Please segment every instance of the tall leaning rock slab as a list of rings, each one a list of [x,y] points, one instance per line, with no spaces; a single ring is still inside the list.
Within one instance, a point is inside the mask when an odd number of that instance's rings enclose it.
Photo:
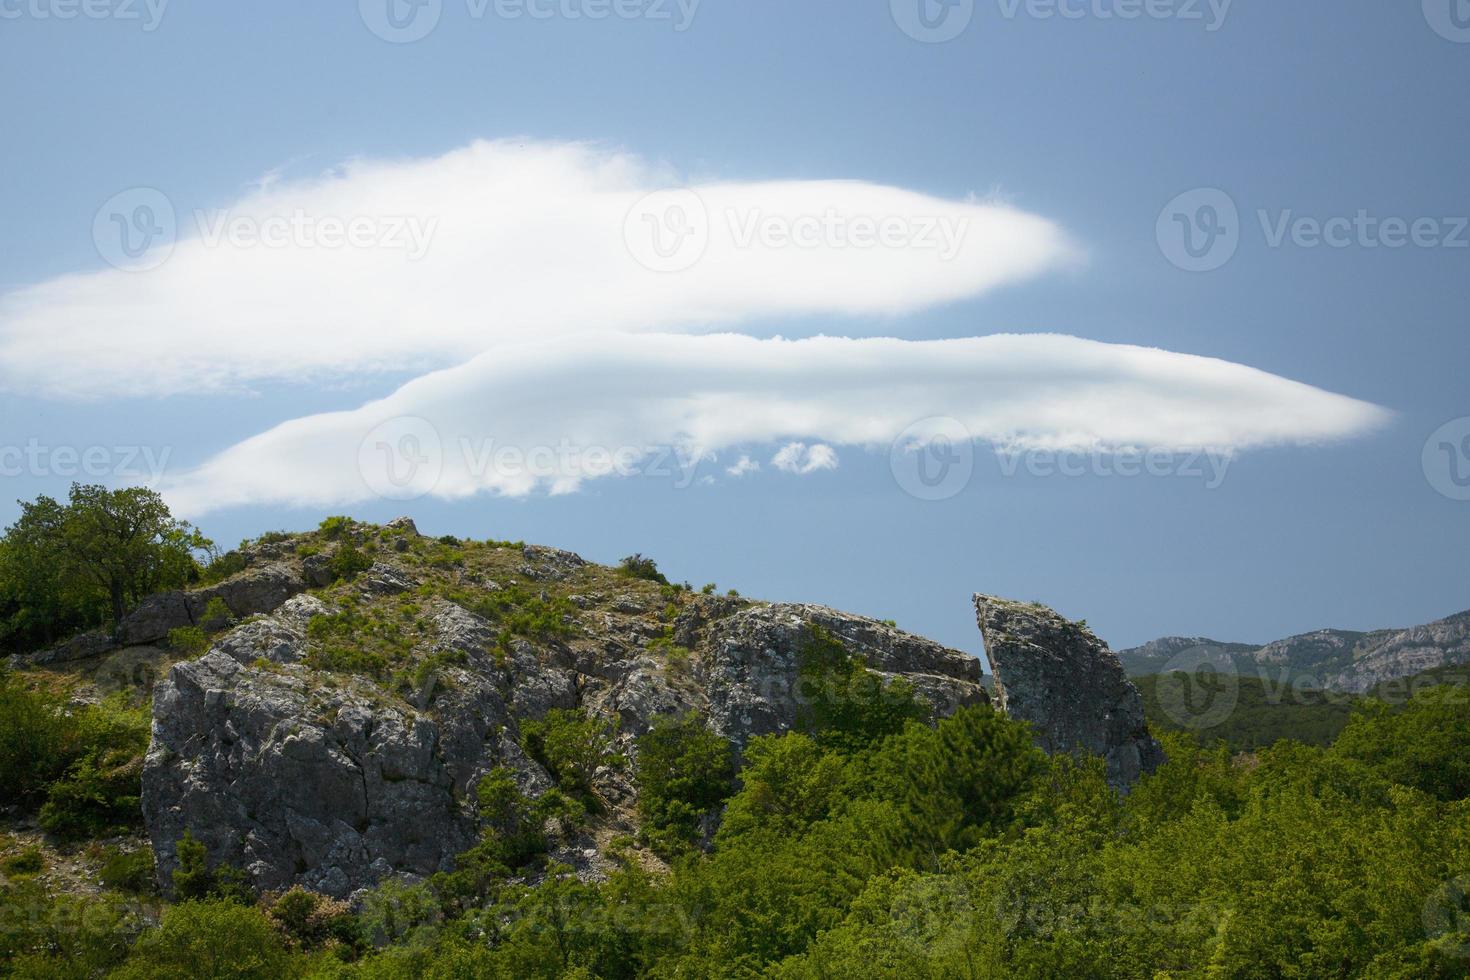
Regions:
[[[1161,746],[1147,732],[1141,697],[1125,674],[1117,656],[1084,625],[1071,622],[1045,606],[977,594],[973,598],[987,658],[996,682],[998,704],[1007,716],[1031,723],[1037,744],[1047,752],[1091,753],[1104,758],[1109,784],[1126,791],[1143,774],[1153,771],[1165,760]]]

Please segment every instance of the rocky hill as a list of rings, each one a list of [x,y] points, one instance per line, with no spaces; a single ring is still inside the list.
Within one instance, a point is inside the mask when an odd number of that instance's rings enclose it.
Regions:
[[[1161,673],[1182,656],[1195,663],[1204,658],[1216,663],[1227,658],[1240,674],[1254,677],[1262,675],[1278,683],[1308,682],[1315,687],[1363,694],[1381,682],[1409,677],[1434,668],[1470,662],[1470,610],[1421,626],[1365,632],[1325,629],[1298,635],[1263,645],[1224,643],[1206,638],[1164,637],[1134,648],[1118,651],[1118,656],[1129,677]]]
[[[823,711],[914,703],[933,719],[988,700],[977,659],[882,622],[811,604],[764,602],[666,583],[651,562],[634,557],[618,569],[589,563],[570,552],[509,542],[424,537],[407,518],[379,527],[335,518],[313,533],[268,535],[236,553],[237,572],[207,587],[152,596],[116,630],[91,633],[12,663],[23,671],[66,675],[74,698],[86,700],[129,685],[152,688],[152,737],[142,775],[142,802],[160,882],[168,886],[185,832],[203,842],[212,861],[242,869],[255,889],[270,891],[298,885],[343,898],[392,876],[419,878],[450,869],[481,833],[475,788],[493,771],[512,771],[520,793],[535,799],[552,789],[556,777],[528,746],[529,728],[555,711],[582,713],[606,726],[611,749],[588,781],[596,813],[563,834],[553,830],[553,857],[591,879],[605,872],[610,844],[637,834],[637,740],[661,718],[696,717],[739,751],[753,736],[810,727]],[[1036,742],[1050,752],[1091,752],[1105,757],[1112,784],[1124,789],[1163,758],[1143,728],[1139,696],[1104,643],[1043,607],[975,597],[1003,709],[1032,723]]]

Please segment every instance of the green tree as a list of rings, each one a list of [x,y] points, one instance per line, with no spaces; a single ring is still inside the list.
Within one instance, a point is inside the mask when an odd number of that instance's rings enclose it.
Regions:
[[[885,742],[874,764],[893,801],[902,805],[907,825],[904,848],[929,849],[930,862],[947,849],[964,850],[986,835],[997,832],[1011,822],[1023,798],[1046,768],[1046,757],[1033,743],[1026,727],[1002,716],[987,706],[970,706],[941,721],[935,728],[912,723],[902,735]]]
[[[259,909],[225,901],[194,901],[167,908],[157,929],[145,934],[136,944],[126,964],[115,976],[153,980],[274,980],[291,975],[291,958],[277,930]]]
[[[797,698],[804,705],[799,724],[823,744],[853,752],[902,731],[909,722],[922,720],[927,712],[915,697],[912,686],[901,677],[886,681],[876,673],[868,671],[862,659],[850,653],[838,638],[819,626],[812,626],[809,638],[801,650]]]
[[[44,495],[32,503],[21,502],[22,512],[17,522],[6,530],[0,553],[0,603],[7,614],[5,633],[16,642],[48,642],[69,630],[95,625],[109,619],[115,626],[134,605],[153,592],[186,584],[200,575],[195,556],[213,546],[194,526],[174,518],[159,494],[147,488],[108,489],[99,485],[73,484],[66,505]]]
[[[1421,790],[1445,801],[1470,797],[1470,698],[1462,685],[1445,685],[1421,691],[1397,713],[1381,701],[1367,701],[1354,715],[1332,749],[1335,755],[1362,761],[1390,781]]]
[[[594,803],[591,782],[596,769],[605,764],[618,764],[623,760],[612,751],[612,731],[608,721],[590,715],[582,709],[550,709],[543,719],[522,721],[521,728],[523,745],[527,752],[548,770],[562,787],[582,798],[588,804]]]
[[[666,851],[697,842],[701,821],[732,793],[734,784],[734,746],[727,740],[709,730],[701,716],[695,713],[684,716],[659,718],[649,731],[638,738],[636,783],[639,791],[639,806],[645,829]]]

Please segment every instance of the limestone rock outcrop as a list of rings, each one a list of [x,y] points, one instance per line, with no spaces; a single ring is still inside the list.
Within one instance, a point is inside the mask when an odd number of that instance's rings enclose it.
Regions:
[[[443,597],[419,601],[382,587],[384,577],[407,580],[418,573],[375,565],[349,586],[339,585],[324,598],[302,594],[217,636],[207,655],[176,665],[155,687],[153,737],[144,768],[143,805],[163,885],[171,881],[177,843],[187,828],[205,844],[212,860],[243,868],[258,889],[300,886],[343,897],[391,875],[421,878],[446,869],[476,838],[475,786],[492,767],[509,766],[532,796],[552,786],[551,778],[520,746],[520,725],[557,708],[579,708],[614,722],[619,751],[634,756],[636,739],[661,716],[700,712],[715,730],[742,746],[751,736],[796,728],[803,708],[798,682],[804,650],[819,626],[878,675],[907,678],[940,716],[986,698],[975,658],[873,620],[813,605],[760,604],[737,598],[683,594],[677,617],[660,608],[655,592],[577,592],[575,627],[559,638],[508,637],[487,618]],[[429,671],[404,670],[414,686],[312,668],[310,621],[337,611],[332,601],[357,610],[414,605],[422,629],[402,656],[407,664],[432,664]],[[581,560],[565,552],[526,549],[524,579],[542,583],[577,573]],[[593,778],[597,791],[613,807],[630,812],[636,796],[629,773],[608,767]],[[600,859],[591,839],[567,846],[567,861],[595,876]],[[503,587],[487,581],[490,596]]]
[[[840,641],[848,652],[861,657],[868,669],[886,676],[900,676],[909,681],[938,717],[946,717],[965,705],[987,703],[978,660],[969,655],[876,621],[812,604],[777,604],[750,608],[718,621],[709,632],[702,676],[709,703],[709,719],[714,730],[741,745],[752,736],[791,730],[797,723],[805,701],[800,686],[801,652],[811,639],[811,626],[816,626]]]
[[[389,696],[373,682],[355,677],[329,682],[297,662],[302,637],[290,614],[247,623],[228,634],[203,658],[176,665],[155,690],[153,736],[144,769],[143,803],[162,881],[167,882],[174,866],[175,846],[186,828],[205,843],[212,858],[244,869],[258,889],[283,888],[295,884],[340,897],[394,872],[422,876],[451,868],[453,858],[472,844],[477,829],[471,788],[493,765],[510,764],[530,786],[549,786],[548,777],[517,747],[503,671],[473,631],[475,617],[446,603],[436,614],[434,645],[466,653],[462,667],[446,668],[428,711]]]
[[[1136,687],[1128,680],[1116,655],[1083,624],[1073,623],[1045,606],[978,594],[973,597],[987,657],[995,678],[998,705],[1009,717],[1030,722],[1037,744],[1048,753],[1088,753],[1103,757],[1110,785],[1124,790],[1165,761],[1161,746],[1147,732],[1142,700]]]

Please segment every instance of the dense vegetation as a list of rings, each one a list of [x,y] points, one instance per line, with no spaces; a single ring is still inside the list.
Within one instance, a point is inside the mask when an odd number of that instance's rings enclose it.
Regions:
[[[1219,740],[1235,751],[1253,751],[1289,738],[1314,746],[1328,746],[1344,729],[1359,698],[1343,693],[1301,688],[1283,688],[1256,677],[1242,676],[1228,681],[1235,686],[1236,701],[1229,711],[1216,714],[1201,709],[1203,705],[1176,704],[1184,690],[1179,685],[1161,681],[1161,675],[1146,675],[1132,679],[1142,695],[1148,720],[1155,728],[1195,736],[1203,745]]]
[[[0,778],[11,813],[37,817],[47,840],[0,833],[0,976],[164,978],[777,977],[1056,978],[1470,977],[1470,700],[1463,685],[1443,683],[1391,704],[1360,698],[1329,715],[1289,715],[1243,691],[1225,743],[1209,732],[1162,730],[1170,761],[1121,799],[1104,784],[1099,761],[1045,757],[1023,726],[982,707],[928,725],[908,685],[876,678],[834,638],[815,630],[800,657],[809,706],[797,732],[753,739],[739,754],[696,715],[664,718],[628,747],[606,721],[579,710],[557,710],[518,726],[522,750],[542,763],[556,785],[531,799],[508,768],[491,769],[473,788],[482,832],[454,869],[416,883],[386,882],[354,906],[305,891],[255,895],[238,869],[212,865],[192,837],[181,843],[169,901],[155,894],[151,857],[138,839],[138,765],[147,742],[147,713],[138,702],[73,703],[31,678],[0,675]],[[335,591],[339,613],[314,620],[311,648],[322,670],[365,673],[415,692],[445,663],[408,654],[423,626],[417,591],[359,608]],[[554,857],[568,827],[593,827],[605,807],[594,777],[604,769],[625,771],[637,787],[640,834],[603,843],[618,867],[602,882],[581,881]],[[508,644],[558,638],[572,628],[564,595],[508,585],[490,598],[465,594]],[[364,572],[387,538],[357,539],[342,518],[296,549],[354,546],[333,573],[345,580]],[[617,574],[672,602],[678,589],[652,577],[653,564],[637,555]],[[440,538],[412,558],[436,565],[489,546]],[[67,887],[61,854],[99,869],[93,887]],[[1275,741],[1271,725],[1300,739]]]
[[[479,784],[485,836],[454,872],[418,885],[386,884],[356,909],[296,889],[283,895],[249,896],[230,873],[188,856],[176,882],[182,900],[149,927],[150,900],[116,890],[91,899],[50,895],[22,868],[0,885],[8,915],[3,968],[13,976],[273,977],[1142,977],[1461,977],[1470,974],[1470,798],[1470,711],[1459,687],[1419,693],[1403,710],[1361,709],[1329,749],[1285,742],[1245,758],[1165,734],[1170,762],[1122,800],[1105,788],[1098,765],[1041,756],[1020,726],[984,708],[968,709],[934,727],[911,721],[898,732],[850,729],[834,742],[821,730],[754,739],[734,788],[729,751],[695,721],[670,719],[640,741],[648,823],[667,838],[672,870],[654,873],[630,855],[605,883],[583,883],[546,857],[543,821],[580,819],[584,810],[563,793],[529,801],[502,770]],[[599,734],[566,716],[544,731],[571,784],[601,751]],[[693,832],[725,800],[710,851],[697,849]]]
[[[1148,722],[1156,729],[1192,736],[1202,747],[1221,742],[1236,752],[1250,752],[1287,739],[1323,747],[1334,743],[1356,710],[1402,709],[1418,691],[1436,686],[1451,685],[1464,689],[1470,685],[1470,664],[1452,664],[1428,670],[1414,676],[1382,682],[1365,696],[1319,689],[1299,683],[1289,684],[1281,680],[1244,676],[1222,680],[1234,689],[1228,711],[1210,710],[1209,693],[1163,680],[1159,674],[1132,678],[1142,695]],[[1184,698],[1198,699],[1183,703]]]
[[[179,586],[200,578],[201,568],[195,557],[211,553],[212,544],[190,525],[173,518],[158,493],[144,488],[109,490],[101,486],[74,484],[66,504],[45,496],[21,504],[22,515],[0,538],[0,652],[17,652],[60,639],[78,630],[118,621],[141,599],[160,590]]]

